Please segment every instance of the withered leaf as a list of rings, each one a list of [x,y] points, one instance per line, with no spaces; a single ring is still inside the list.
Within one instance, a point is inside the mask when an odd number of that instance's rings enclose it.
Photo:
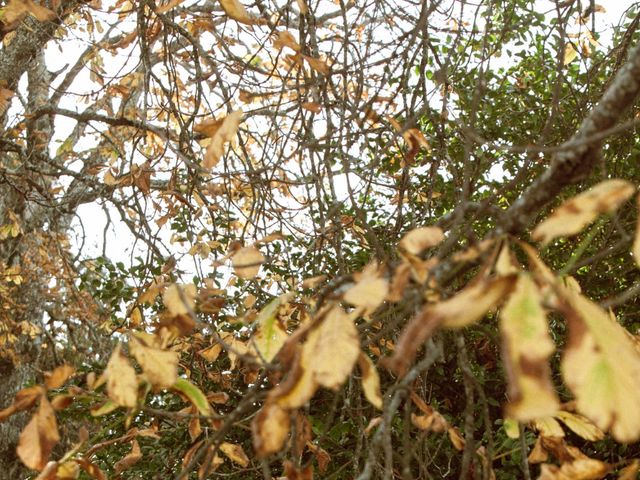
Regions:
[[[613,437],[620,442],[631,442],[640,438],[640,412],[637,407],[640,402],[640,354],[626,331],[600,307],[577,292],[557,284],[557,292],[565,303],[563,313],[569,324],[569,337],[561,365],[564,380],[575,396],[577,410],[591,420],[602,430],[610,430]]]
[[[131,452],[129,453],[119,461],[115,463],[114,468],[116,475],[128,469],[137,463],[142,459],[142,453],[138,443],[136,439],[132,440],[132,445]]]
[[[40,404],[38,409],[30,421],[21,433],[16,451],[21,461],[29,468],[40,471],[46,467],[51,452],[60,439],[59,435],[54,411],[45,395],[40,396]]]
[[[237,276],[244,279],[253,279],[259,274],[260,267],[265,260],[264,256],[260,252],[257,248],[251,246],[249,247],[243,247],[233,254],[232,263]]]
[[[218,449],[223,453],[231,460],[235,463],[243,467],[247,467],[249,464],[249,460],[242,447],[239,445],[228,442],[223,442]]]
[[[559,207],[546,219],[535,228],[532,234],[532,238],[545,244],[558,237],[573,235],[580,232],[583,228],[595,220],[598,215],[604,213],[609,213],[615,210],[634,193],[635,187],[628,181],[617,179],[602,181],[587,191],[573,197],[565,202]]]
[[[119,343],[112,353],[105,372],[107,380],[107,393],[116,405],[127,407],[135,407],[137,403],[138,387],[138,383],[135,370],[121,353],[121,347]]]
[[[253,445],[257,455],[262,458],[280,451],[283,447],[289,435],[290,427],[290,415],[288,411],[273,403],[266,403],[258,413],[252,422]]]
[[[551,371],[547,360],[556,348],[549,334],[546,317],[541,304],[541,296],[536,285],[528,274],[524,273],[517,277],[516,286],[500,314],[500,329],[503,339],[503,351],[509,385],[510,401],[506,408],[506,416],[523,422],[552,415],[559,409],[559,402],[551,381]]]
[[[360,352],[358,359],[358,363],[362,378],[362,386],[366,399],[375,407],[381,410],[383,405],[383,401],[380,389],[380,379],[376,368],[372,361],[364,352]]]
[[[399,247],[403,250],[413,255],[419,255],[426,249],[434,246],[440,243],[444,239],[444,235],[442,231],[439,227],[427,226],[429,227],[423,227],[412,230],[403,236],[399,243]]]
[[[177,352],[167,350],[145,345],[142,341],[135,337],[131,337],[129,345],[131,353],[141,366],[149,381],[154,387],[161,388],[169,388],[176,382],[178,371],[178,356]]]

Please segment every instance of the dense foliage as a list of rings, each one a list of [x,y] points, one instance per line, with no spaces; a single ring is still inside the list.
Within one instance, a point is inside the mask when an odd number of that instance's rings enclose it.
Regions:
[[[640,50],[638,5],[629,1],[600,6],[592,1],[328,0],[5,0],[0,11],[0,302],[0,476],[44,479],[164,478],[411,479],[563,479],[636,478],[640,463],[640,310],[640,237],[638,231]]]

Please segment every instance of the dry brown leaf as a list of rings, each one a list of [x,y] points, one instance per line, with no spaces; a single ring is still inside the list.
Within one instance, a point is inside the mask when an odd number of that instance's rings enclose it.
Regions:
[[[60,440],[54,411],[45,395],[40,396],[40,404],[37,411],[20,435],[16,453],[25,466],[32,469],[40,471],[44,469],[53,448]]]
[[[301,47],[295,39],[293,35],[288,31],[280,31],[276,33],[276,38],[273,42],[274,48],[280,50],[287,46],[296,52],[301,52]]]
[[[114,464],[114,468],[116,475],[128,469],[134,465],[142,459],[142,453],[137,440],[133,439],[132,442],[132,448],[130,453]]]
[[[233,254],[232,261],[234,270],[237,276],[244,279],[253,279],[259,274],[260,267],[265,260],[265,258],[257,248],[251,246],[242,248]]]
[[[135,370],[121,353],[121,346],[119,343],[114,350],[107,365],[105,372],[107,380],[107,392],[109,396],[117,405],[125,407],[135,407],[137,403],[138,387],[138,383]]]
[[[635,187],[627,180],[613,179],[601,182],[590,189],[566,201],[559,207],[546,219],[535,228],[532,234],[532,238],[545,244],[558,237],[577,234],[586,226],[595,220],[601,213],[610,213],[615,210],[635,192]]]
[[[331,457],[325,450],[309,441],[307,441],[306,445],[316,458],[318,465],[320,473],[324,473],[326,470],[328,465],[331,461]]]
[[[545,313],[541,304],[541,296],[536,285],[528,274],[524,273],[518,277],[515,289],[502,310],[500,316],[500,330],[503,340],[503,354],[509,386],[509,403],[506,407],[506,417],[524,422],[552,415],[559,409],[559,402],[551,381],[551,372],[548,361],[555,349],[555,345],[550,336]]]
[[[493,278],[481,278],[460,291],[450,299],[424,307],[420,314],[410,322],[401,334],[396,346],[393,356],[385,360],[385,365],[395,373],[403,374],[414,359],[417,351],[424,343],[439,327],[460,328],[471,324],[481,319],[486,313],[495,308],[510,291],[513,285],[513,276]]]
[[[5,419],[14,414],[32,407],[36,403],[40,396],[45,394],[45,390],[41,386],[37,385],[35,386],[29,387],[22,389],[15,394],[14,402],[8,407],[0,411],[0,422],[4,421]]]
[[[69,365],[63,365],[56,368],[53,372],[45,374],[45,384],[48,389],[57,389],[63,386],[66,381],[70,377],[75,373],[75,369]]]
[[[231,460],[235,463],[243,467],[247,467],[249,464],[249,459],[240,445],[235,444],[228,442],[223,442],[218,449],[223,453]]]
[[[403,236],[399,243],[399,247],[403,250],[413,255],[419,255],[426,249],[434,246],[440,243],[444,238],[444,234],[439,227],[427,226],[429,227],[423,227],[412,230]]]
[[[358,359],[358,363],[362,378],[362,386],[366,399],[375,407],[381,410],[383,405],[383,401],[380,389],[380,379],[376,368],[372,361],[364,352],[360,352]]]
[[[175,382],[178,375],[178,356],[177,352],[162,349],[151,346],[145,345],[142,340],[135,337],[131,337],[129,345],[131,354],[135,358],[142,368],[149,381],[154,387],[161,388],[170,388]]]
[[[222,7],[226,14],[231,18],[243,24],[250,25],[263,24],[265,20],[255,18],[249,14],[244,6],[237,0],[219,0]]]
[[[553,465],[545,464],[541,465],[541,470],[538,480],[598,480],[604,478],[611,470],[611,466],[601,461],[589,458],[581,458],[570,462],[564,463],[559,467]]]
[[[320,103],[314,102],[303,102],[301,105],[302,108],[311,112],[316,113],[316,114],[321,112],[322,110],[322,106]]]
[[[262,458],[280,451],[283,447],[289,435],[290,427],[290,413],[274,403],[266,403],[258,413],[252,422],[253,443],[257,456]]]
[[[304,55],[301,57],[304,58],[312,69],[324,75],[328,75],[330,72],[330,68],[328,64],[323,60],[316,58]]]
[[[4,88],[0,88],[0,116],[4,114],[10,106],[11,100],[14,94],[14,91]]]
[[[198,351],[199,355],[209,362],[215,362],[218,357],[222,351],[222,346],[217,343],[209,347]]]
[[[210,137],[210,141],[207,147],[204,158],[203,163],[204,168],[211,169],[217,165],[224,153],[224,148],[225,144],[233,140],[242,121],[243,113],[239,110],[230,113],[222,119],[204,122],[193,128],[196,131],[202,133]],[[233,2],[236,0],[222,0],[226,2],[229,1]]]
[[[16,28],[18,23],[20,22],[29,14],[33,15],[37,20],[42,22],[47,21],[51,21],[57,18],[56,13],[47,8],[37,4],[31,0],[10,0],[3,10],[2,20],[7,30],[12,30]]]

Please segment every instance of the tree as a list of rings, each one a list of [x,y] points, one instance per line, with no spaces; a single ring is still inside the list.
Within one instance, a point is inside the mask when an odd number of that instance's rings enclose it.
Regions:
[[[137,1],[7,0],[1,10],[0,105],[3,132],[0,141],[0,372],[0,463],[9,478],[253,478],[522,478],[634,478],[640,466],[640,354],[637,345],[640,241],[634,197],[640,181],[636,138],[640,68],[637,5],[629,5],[613,27],[610,13],[592,1],[399,2],[183,0]]]

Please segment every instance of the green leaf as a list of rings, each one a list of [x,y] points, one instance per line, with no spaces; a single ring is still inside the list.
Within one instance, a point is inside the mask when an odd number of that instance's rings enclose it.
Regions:
[[[186,379],[178,378],[172,387],[172,389],[176,390],[185,395],[203,416],[210,416],[212,413],[211,408],[205,395],[199,388]]]

